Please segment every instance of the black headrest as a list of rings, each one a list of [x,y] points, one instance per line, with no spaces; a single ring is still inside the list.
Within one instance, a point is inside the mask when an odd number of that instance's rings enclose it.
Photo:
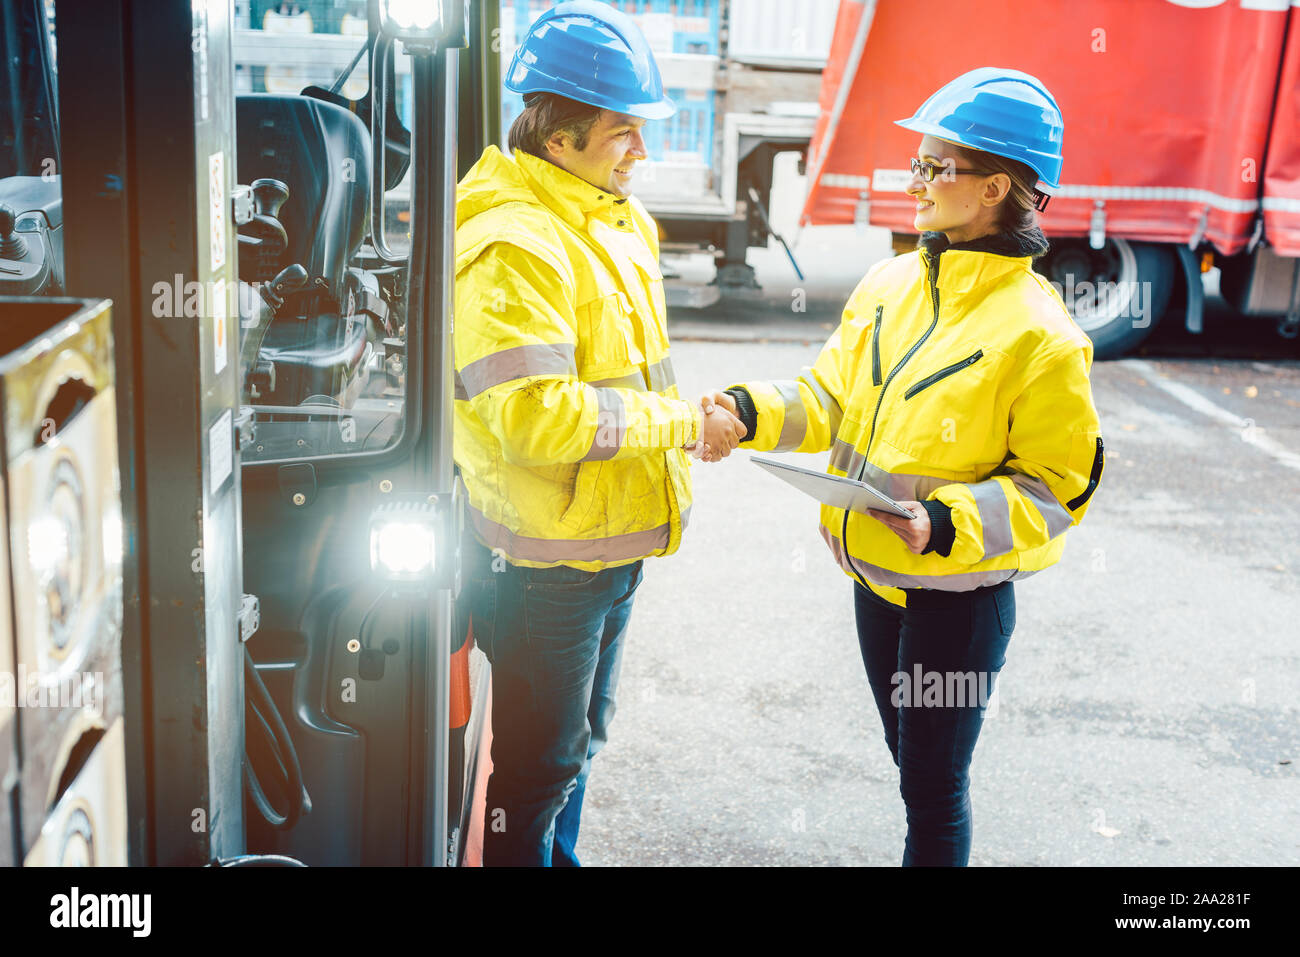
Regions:
[[[341,106],[299,95],[247,94],[236,98],[238,182],[248,184],[262,176],[283,180],[291,192],[278,217],[288,233],[289,244],[280,266],[300,263],[312,277],[324,277],[336,296],[340,292],[346,265],[365,237],[370,204],[371,150],[367,127],[357,116]]]

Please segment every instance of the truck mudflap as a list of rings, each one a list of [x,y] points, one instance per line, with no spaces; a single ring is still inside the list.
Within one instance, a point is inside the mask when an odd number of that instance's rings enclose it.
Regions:
[[[893,122],[911,115],[932,92],[961,73],[979,66],[1001,65],[1038,75],[1057,99],[1065,119],[1063,182],[1041,219],[1049,236],[1088,236],[1101,214],[1105,235],[1158,243],[1209,243],[1226,256],[1246,248],[1262,205],[1270,240],[1290,244],[1292,256],[1300,252],[1300,131],[1294,121],[1300,102],[1300,12],[1284,0],[1224,0],[1214,5],[1168,0],[1134,4],[1127,0],[1002,0],[975,10],[962,0],[932,0],[919,30],[914,5],[898,0],[841,4],[820,98],[820,115],[810,149],[811,189],[800,221],[804,224],[867,222],[901,232],[913,232],[914,204],[904,191],[918,137]]]

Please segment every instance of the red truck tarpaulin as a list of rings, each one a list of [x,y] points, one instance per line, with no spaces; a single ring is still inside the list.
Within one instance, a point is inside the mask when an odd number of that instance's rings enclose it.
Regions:
[[[1247,247],[1262,209],[1267,239],[1281,255],[1300,256],[1300,10],[1285,0],[1016,0],[925,0],[842,0],[820,96],[820,115],[809,151],[810,192],[800,221],[805,224],[869,223],[899,232],[914,232],[915,202],[904,192],[920,136],[893,124],[912,115],[931,93],[964,72],[986,65],[1021,70],[1037,76],[1055,96],[1064,118],[1062,183],[1040,220],[1049,236],[1088,236],[1096,211],[1103,213],[1105,234],[1143,241],[1183,244],[1203,239],[1227,256]]]

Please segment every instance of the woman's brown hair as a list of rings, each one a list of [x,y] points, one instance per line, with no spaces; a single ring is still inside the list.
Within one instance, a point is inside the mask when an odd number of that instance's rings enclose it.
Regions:
[[[1000,204],[997,228],[999,232],[1016,236],[1038,229],[1037,204],[1038,195],[1035,185],[1039,179],[1037,173],[1026,164],[1006,157],[956,144],[951,144],[952,150],[976,168],[1008,174],[1011,184],[1009,192]]]

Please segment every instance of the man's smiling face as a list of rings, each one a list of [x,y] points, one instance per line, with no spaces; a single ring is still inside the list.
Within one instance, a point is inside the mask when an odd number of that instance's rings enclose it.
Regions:
[[[585,148],[580,150],[571,136],[565,132],[557,133],[546,143],[553,163],[596,187],[620,197],[628,197],[631,192],[631,174],[636,163],[649,157],[640,131],[647,121],[639,118],[602,109],[600,117],[588,132]]]

